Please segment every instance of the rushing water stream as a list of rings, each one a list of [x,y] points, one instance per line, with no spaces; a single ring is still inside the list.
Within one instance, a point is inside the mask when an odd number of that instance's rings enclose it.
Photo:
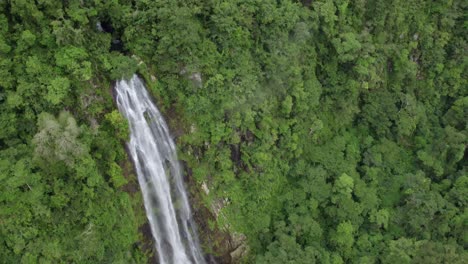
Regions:
[[[129,152],[133,159],[144,199],[144,203],[154,239],[160,264],[205,263],[200,247],[186,192],[184,186],[181,169],[177,158],[175,145],[169,133],[168,128],[160,113],[152,101],[141,80],[135,74],[130,81],[122,80],[116,83],[116,99],[119,110],[128,120],[130,128],[130,140],[128,144]]]

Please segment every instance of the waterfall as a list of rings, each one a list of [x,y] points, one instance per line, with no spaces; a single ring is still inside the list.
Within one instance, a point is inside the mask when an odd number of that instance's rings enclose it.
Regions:
[[[128,148],[134,162],[139,183],[143,195],[145,208],[154,239],[160,264],[205,263],[200,247],[196,231],[182,177],[182,172],[177,157],[175,145],[171,137],[167,126],[162,116],[152,101],[141,80],[135,74],[130,81],[124,80],[118,81],[115,88],[117,105],[120,111],[128,120],[130,129],[130,140],[128,144]]]

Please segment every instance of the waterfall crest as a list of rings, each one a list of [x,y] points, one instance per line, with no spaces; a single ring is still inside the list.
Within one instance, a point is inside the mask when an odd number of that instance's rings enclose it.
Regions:
[[[120,111],[128,120],[130,129],[130,140],[128,144],[128,148],[134,162],[139,183],[143,195],[145,208],[154,239],[160,264],[198,263],[203,264],[205,263],[200,247],[186,192],[184,186],[181,169],[177,157],[175,145],[171,137],[167,126],[162,116],[152,101],[141,80],[135,74],[129,81],[125,80],[118,81],[115,88],[117,105]]]

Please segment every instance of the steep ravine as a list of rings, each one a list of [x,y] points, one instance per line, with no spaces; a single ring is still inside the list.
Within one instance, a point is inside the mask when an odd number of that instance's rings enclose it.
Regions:
[[[210,227],[210,223],[216,223],[216,213],[214,208],[209,209],[203,201],[203,197],[205,190],[192,178],[192,171],[185,162],[182,162],[184,180],[187,189],[194,220],[197,226],[202,248],[205,254],[208,263],[238,263],[239,259],[239,248],[245,247],[244,237],[233,235],[221,229],[216,225]],[[122,170],[129,183],[122,188],[130,194],[135,201],[134,206],[135,213],[138,217],[145,216],[144,222],[140,222],[139,232],[141,233],[141,242],[138,246],[147,254],[149,263],[158,263],[158,259],[155,251],[154,242],[145,212],[142,196],[138,182],[136,178],[135,168],[126,146],[126,142],[121,142],[125,147],[127,154],[127,161],[121,164]],[[162,114],[168,122],[168,125],[176,143],[178,138],[186,133],[183,128],[183,125],[176,125],[181,123],[181,119],[174,107],[170,107],[165,110],[161,110]]]
[[[236,234],[232,234],[222,227],[217,224],[210,226],[210,223],[217,223],[218,212],[223,207],[222,202],[214,203],[210,206],[205,203],[203,197],[209,190],[210,186],[197,183],[192,174],[192,170],[187,163],[182,161],[182,167],[184,168],[185,176],[184,180],[187,186],[190,202],[194,215],[194,219],[197,225],[202,247],[205,253],[210,253],[208,260],[214,261],[221,264],[238,263],[242,259],[246,246],[246,238],[242,235]],[[189,129],[183,129],[190,126],[183,126],[183,120],[175,107],[169,107],[163,114],[168,122],[168,125],[174,137],[176,144],[178,143],[178,138],[182,137],[185,133],[190,133]],[[193,153],[190,155],[197,155]]]

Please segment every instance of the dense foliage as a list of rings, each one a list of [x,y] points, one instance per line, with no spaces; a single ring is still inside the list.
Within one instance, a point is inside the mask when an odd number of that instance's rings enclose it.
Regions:
[[[161,107],[180,118],[171,127],[184,129],[185,134],[178,139],[181,158],[186,161],[198,183],[207,183],[210,189],[206,204],[225,202],[216,226],[247,235],[250,250],[244,261],[255,263],[466,263],[468,186],[467,166],[468,118],[466,1],[375,0],[291,1],[262,0],[56,1],[52,0],[30,1],[0,1],[0,91],[0,258],[10,263],[57,262],[122,262],[143,261],[143,255],[136,245],[138,220],[132,209],[131,197],[120,188],[126,181],[119,166],[126,158],[122,142],[127,136],[125,123],[113,108],[109,81],[139,71],[146,79]],[[105,33],[97,29],[96,22],[103,22]]]
[[[75,0],[64,5],[62,1],[0,1],[0,28],[0,263],[121,263],[144,262],[145,258],[137,243],[140,239],[137,227],[145,220],[140,195],[124,192],[120,187],[127,182],[120,166],[127,160],[122,143],[127,133],[125,121],[113,107],[109,81],[112,76],[122,76],[118,71],[125,65],[136,65],[131,59],[109,52],[112,36],[96,31],[90,19],[97,19],[100,10],[108,10],[103,5],[87,9]]]

